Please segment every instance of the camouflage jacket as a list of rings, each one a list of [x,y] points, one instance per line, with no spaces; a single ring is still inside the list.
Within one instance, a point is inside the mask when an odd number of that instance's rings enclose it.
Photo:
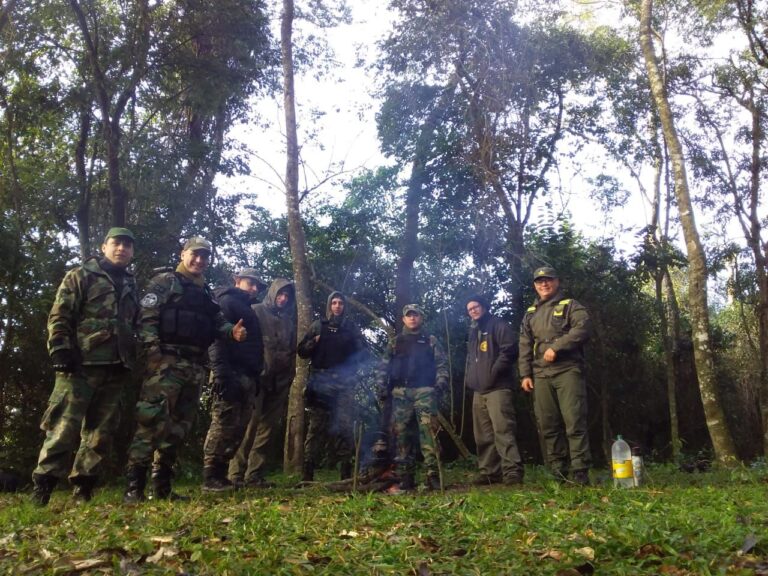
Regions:
[[[159,345],[166,350],[173,350],[183,355],[188,355],[192,357],[202,357],[209,346],[199,346],[169,343],[164,341],[161,335],[161,315],[164,309],[175,305],[182,300],[185,290],[185,286],[192,283],[178,273],[169,271],[158,274],[151,279],[145,293],[140,302],[141,306],[139,338],[145,348],[155,345]],[[214,299],[211,289],[207,285],[202,289],[208,301],[212,305],[209,309],[209,317],[216,337],[226,339],[232,339],[233,325],[225,319]]]
[[[583,349],[591,334],[591,323],[586,308],[575,300],[564,298],[563,293],[559,292],[551,298],[543,302],[538,301],[528,309],[522,321],[519,343],[519,372],[520,378],[535,376],[554,376],[571,369],[583,367],[584,362]],[[543,356],[548,347],[556,351],[556,360],[551,363],[544,361]]]
[[[48,318],[48,354],[64,349],[76,351],[83,365],[100,365],[121,364],[131,369],[135,360],[135,336],[139,309],[135,279],[131,273],[126,270],[122,285],[118,288],[107,273],[99,266],[98,259],[94,257],[87,260],[81,265],[69,271],[61,282]]]

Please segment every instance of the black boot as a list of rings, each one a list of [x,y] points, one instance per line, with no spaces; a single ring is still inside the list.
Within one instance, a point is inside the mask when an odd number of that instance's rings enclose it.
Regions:
[[[302,468],[302,482],[312,482],[314,479],[314,464],[310,461],[304,461]]]
[[[35,504],[39,506],[46,506],[50,499],[51,494],[57,483],[58,479],[54,476],[46,474],[32,474],[33,486],[32,499]]]
[[[172,491],[171,485],[171,481],[174,475],[171,467],[166,465],[154,466],[151,474],[153,490],[152,499],[178,501],[188,501],[189,497],[183,496]]]
[[[340,465],[340,480],[346,480],[352,478],[353,473],[353,469],[351,461],[342,461]]]
[[[144,492],[146,487],[147,479],[147,467],[139,466],[132,466],[127,469],[126,474],[127,485],[123,498],[123,502],[127,504],[136,504],[145,500]]]
[[[73,497],[76,502],[81,503],[89,502],[92,498],[93,494],[93,490],[97,480],[96,476],[78,476],[71,479],[71,483],[73,484]]]
[[[227,463],[215,462],[204,466],[203,472],[203,483],[202,490],[206,492],[224,492],[233,490],[233,484],[226,478],[227,468]]]

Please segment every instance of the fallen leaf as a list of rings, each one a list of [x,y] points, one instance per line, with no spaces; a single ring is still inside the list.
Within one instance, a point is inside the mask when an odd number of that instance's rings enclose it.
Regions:
[[[323,556],[312,552],[306,552],[305,556],[308,562],[312,564],[318,564],[323,565],[327,564],[331,562],[331,558],[327,556]]]
[[[233,522],[233,519],[228,517],[220,520],[221,523],[224,524],[229,524]]]
[[[754,533],[751,533],[746,536],[744,543],[741,548],[738,552],[739,555],[743,555],[751,552],[757,543],[757,539]]]
[[[438,542],[434,539],[430,537],[414,537],[414,541],[423,549],[429,552],[435,552],[439,550],[440,546]]]
[[[158,563],[163,559],[175,557],[179,551],[172,547],[161,546],[154,555],[147,557],[146,562],[151,563]]]
[[[595,557],[595,552],[593,548],[589,547],[583,547],[574,550],[575,553],[585,558],[590,561],[593,561]]]
[[[171,543],[175,540],[174,536],[156,536],[150,538],[150,541],[160,544],[166,544]]]
[[[339,537],[342,538],[355,538],[359,537],[359,533],[358,532],[353,530],[349,530],[349,531],[345,529],[340,533]]]
[[[93,559],[88,559],[76,561],[72,561],[72,566],[75,571],[82,571],[98,567],[111,565],[111,560],[104,558],[91,558]]]
[[[635,558],[645,558],[649,556],[654,556],[659,557],[666,556],[663,550],[660,545],[654,544],[644,544],[635,554]]]
[[[559,561],[566,555],[562,552],[557,550],[551,549],[542,553],[539,557],[539,559],[551,559]]]
[[[2,538],[0,538],[0,546],[6,546],[12,542],[13,541],[18,539],[18,536],[16,532],[11,532],[13,533],[8,534]]]

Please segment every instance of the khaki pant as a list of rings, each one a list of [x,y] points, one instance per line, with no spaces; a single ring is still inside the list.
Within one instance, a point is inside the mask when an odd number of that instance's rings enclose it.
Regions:
[[[480,474],[495,478],[507,478],[523,476],[523,467],[516,439],[516,416],[513,403],[513,392],[509,388],[482,393],[474,392],[472,410],[474,435],[477,448],[478,464]]]

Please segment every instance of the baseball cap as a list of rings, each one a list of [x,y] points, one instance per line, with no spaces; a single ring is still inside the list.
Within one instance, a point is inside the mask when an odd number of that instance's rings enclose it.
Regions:
[[[557,279],[559,277],[556,271],[553,267],[546,266],[535,269],[533,276],[534,281],[539,278],[545,277]]]
[[[106,242],[108,239],[116,237],[125,237],[129,238],[133,241],[135,241],[134,235],[129,229],[122,227],[113,227],[108,230],[104,240]]]
[[[408,304],[403,307],[402,315],[405,316],[410,312],[414,312],[424,317],[424,313],[421,307],[416,304]]]
[[[212,246],[210,242],[204,238],[199,236],[193,236],[188,239],[183,246],[183,250],[204,250],[210,253],[212,252]]]
[[[267,285],[262,281],[259,275],[257,270],[253,268],[247,267],[241,269],[233,275],[236,278],[245,278],[250,279],[254,281],[259,285],[263,287]]]

